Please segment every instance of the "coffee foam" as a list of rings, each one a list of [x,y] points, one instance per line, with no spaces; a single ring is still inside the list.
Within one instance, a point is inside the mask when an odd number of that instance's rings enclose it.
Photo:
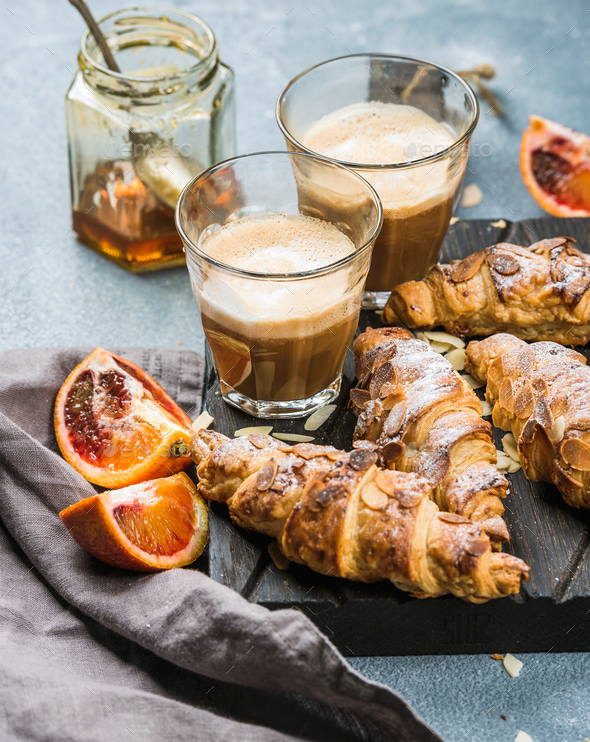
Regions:
[[[339,161],[372,165],[391,165],[409,162],[441,151],[452,145],[456,139],[445,127],[423,111],[414,107],[375,101],[350,105],[327,115],[313,124],[301,138],[301,143],[309,150]],[[431,207],[450,196],[456,184],[448,182],[448,159],[401,171],[358,170],[360,174],[377,190],[386,211],[394,209],[396,217],[413,214]]]
[[[354,252],[354,246],[350,239],[330,223],[310,217],[299,215],[275,214],[269,216],[245,217],[223,227],[208,237],[200,248],[212,258],[227,265],[248,271],[269,274],[305,272],[327,266],[338,261]]]
[[[352,264],[332,274],[297,280],[258,281],[210,268],[201,296],[201,312],[218,324],[248,338],[294,338],[327,331],[332,325],[345,319],[359,308],[361,289]],[[354,253],[355,247],[351,240],[330,223],[310,217],[276,214],[268,216],[245,217],[223,227],[205,239],[201,246],[202,251],[219,262],[244,270],[264,274],[297,273],[326,267]],[[348,287],[356,287],[348,293]]]

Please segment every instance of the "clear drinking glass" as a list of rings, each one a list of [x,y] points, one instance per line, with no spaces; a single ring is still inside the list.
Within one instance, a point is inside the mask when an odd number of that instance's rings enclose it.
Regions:
[[[213,166],[192,180],[181,193],[176,212],[177,229],[184,243],[193,292],[200,309],[204,331],[214,356],[224,398],[228,403],[257,417],[294,417],[306,415],[338,396],[345,357],[357,326],[365,280],[369,267],[372,248],[382,222],[382,206],[373,188],[359,175],[344,167],[310,155],[281,152],[267,152],[238,157]],[[203,244],[213,233],[246,217],[261,220],[268,215],[300,215],[331,223],[353,243],[349,252],[337,262],[312,270],[294,273],[255,272],[237,268],[213,258],[204,251]]]
[[[420,59],[379,54],[358,54],[334,59],[320,64],[300,74],[287,85],[277,101],[276,116],[289,150],[323,156],[355,170],[374,186],[383,203],[384,217],[383,227],[375,245],[363,303],[365,308],[382,308],[393,286],[408,280],[420,280],[435,263],[458,196],[467,161],[470,138],[478,120],[479,110],[477,99],[468,84],[451,70]],[[416,141],[404,148],[404,162],[370,164],[332,157],[324,151],[315,151],[302,144],[311,127],[325,117],[344,108],[364,103],[396,104],[411,114],[416,108],[427,114],[446,130],[445,142],[439,146]]]

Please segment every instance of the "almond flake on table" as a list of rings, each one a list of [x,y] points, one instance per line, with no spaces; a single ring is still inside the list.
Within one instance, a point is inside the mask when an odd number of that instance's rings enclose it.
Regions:
[[[449,224],[451,226],[455,224],[460,221],[460,218],[456,216],[452,216],[454,217],[451,217]]]
[[[464,349],[460,348],[455,348],[448,352],[445,357],[451,364],[456,371],[463,371],[466,358],[466,354]]]
[[[533,738],[527,733],[521,730],[519,730],[514,740],[514,742],[534,742]]]
[[[258,433],[258,434],[269,435],[274,428],[271,426],[251,426],[253,427],[248,427],[237,430],[234,433],[234,437],[236,438]]]
[[[481,203],[483,196],[481,189],[476,184],[472,183],[465,186],[460,203],[461,208],[468,208],[477,206]]]
[[[521,468],[521,464],[519,462],[512,460],[508,468],[508,473],[514,473],[518,472]]]
[[[503,452],[496,449],[497,461],[496,466],[499,472],[503,474],[507,472],[513,460]]]
[[[325,405],[314,412],[305,422],[304,429],[308,431],[314,431],[321,427],[334,411],[337,406],[335,405]]]
[[[314,440],[314,436],[310,436],[292,433],[275,433],[271,436],[282,441],[293,442],[310,442]]]
[[[519,462],[519,457],[517,445],[516,441],[512,433],[508,433],[502,437],[502,441],[505,453],[515,462]]]
[[[208,428],[214,419],[205,409],[192,423],[192,430],[196,433],[200,430]]]
[[[451,345],[457,348],[465,348],[465,342],[460,338],[449,333],[441,331],[424,331],[424,336],[430,341]]]
[[[429,345],[430,345],[431,349],[440,354],[444,354],[451,349],[452,346],[448,343],[446,343],[435,341],[430,341]]]
[[[481,416],[486,417],[492,415],[493,410],[493,406],[486,401],[482,401],[483,412]]]
[[[512,678],[518,677],[523,666],[523,663],[511,654],[507,653],[503,660],[503,664],[506,671]]]
[[[490,226],[496,228],[504,229],[507,225],[505,221],[506,220],[501,219],[500,220],[493,222],[490,223]]]
[[[473,390],[483,387],[485,384],[485,382],[481,382],[476,380],[472,375],[468,374],[463,374],[462,377],[463,379],[470,387]]]

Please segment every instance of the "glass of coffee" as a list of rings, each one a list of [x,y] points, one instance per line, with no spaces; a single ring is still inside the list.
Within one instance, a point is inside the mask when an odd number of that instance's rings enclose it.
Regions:
[[[302,73],[287,85],[277,101],[276,116],[289,150],[319,155],[354,169],[373,185],[382,200],[384,215],[383,227],[375,245],[363,303],[365,308],[383,308],[392,287],[404,281],[422,279],[436,261],[441,243],[447,230],[467,162],[470,138],[478,120],[479,110],[477,99],[468,84],[451,70],[420,59],[378,54],[358,54],[334,59],[320,64]]]
[[[287,152],[269,152],[236,157],[206,169],[185,187],[176,206],[177,229],[184,243],[193,292],[200,309],[203,328],[214,357],[225,401],[257,417],[294,417],[306,415],[338,396],[344,360],[357,326],[366,276],[369,269],[372,249],[382,223],[382,206],[374,189],[353,170],[314,156]]]

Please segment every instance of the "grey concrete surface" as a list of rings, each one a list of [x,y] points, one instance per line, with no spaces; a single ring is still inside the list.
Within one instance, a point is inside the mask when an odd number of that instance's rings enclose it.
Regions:
[[[360,2],[349,0],[276,0],[242,0],[187,2],[166,2],[200,14],[216,31],[224,61],[235,68],[238,112],[238,148],[240,152],[284,148],[274,120],[274,103],[279,92],[293,75],[322,60],[352,52],[377,51],[423,56],[460,70],[485,62],[498,70],[491,86],[507,110],[500,120],[484,104],[473,144],[490,156],[470,158],[467,182],[477,182],[485,195],[479,207],[459,210],[461,218],[523,218],[541,214],[521,182],[517,161],[520,136],[530,113],[537,113],[590,133],[590,10],[582,0],[524,2],[469,0],[412,0]],[[0,10],[0,151],[0,348],[66,345],[177,345],[202,350],[202,333],[185,269],[140,276],[130,275],[78,244],[71,230],[63,100],[74,71],[82,21],[65,0],[9,0]],[[377,658],[352,660],[358,670],[397,689],[448,741],[511,742],[519,728],[531,733],[536,742],[581,742],[590,736],[590,662],[587,655],[553,655],[524,657],[526,675],[512,682],[499,664],[486,657]],[[98,17],[120,6],[112,0],[92,0],[91,6]]]

